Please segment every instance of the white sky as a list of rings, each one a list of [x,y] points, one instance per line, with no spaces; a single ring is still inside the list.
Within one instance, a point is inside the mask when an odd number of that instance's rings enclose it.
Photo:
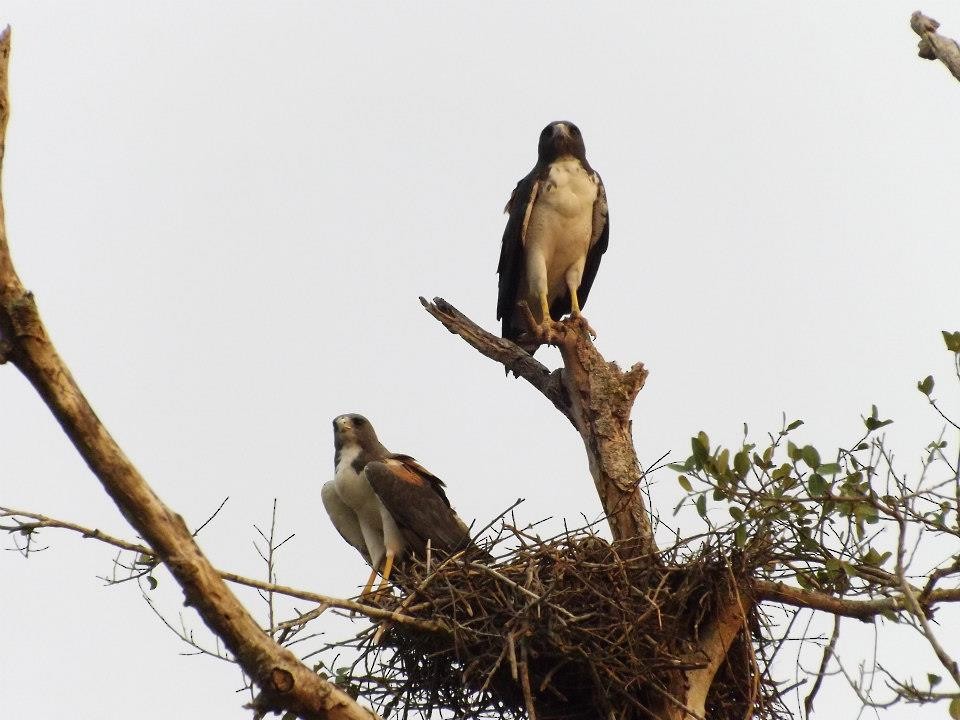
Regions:
[[[737,442],[745,420],[757,436],[778,427],[781,412],[807,420],[801,440],[834,447],[857,437],[870,402],[895,421],[888,436],[909,468],[940,426],[914,384],[932,371],[945,404],[959,405],[939,329],[957,328],[958,204],[956,200],[960,88],[942,67],[918,59],[908,21],[913,3],[524,3],[77,3],[6,0],[0,19],[13,25],[12,106],[3,181],[9,236],[18,270],[36,296],[54,340],[102,418],[163,499],[196,526],[228,495],[231,501],[200,539],[215,565],[244,574],[263,574],[251,540],[277,497],[282,527],[297,534],[280,557],[280,582],[329,594],[351,595],[368,571],[332,529],[320,506],[319,486],[332,472],[331,417],[352,410],[369,415],[388,448],[413,454],[447,481],[462,516],[487,519],[522,495],[521,519],[593,517],[600,511],[578,436],[543,398],[450,335],[420,309],[417,295],[442,295],[489,329],[493,328],[503,202],[535,161],[538,132],[549,120],[570,119],[582,127],[591,163],[604,177],[611,209],[611,243],[585,311],[609,360],[646,362],[651,374],[633,413],[638,450],[646,463],[669,451],[681,459],[698,429],[725,443]],[[103,545],[50,531],[41,538],[53,548],[25,561],[14,553],[0,555],[0,697],[7,718],[246,718],[236,669],[213,660],[180,657],[181,643],[151,615],[134,586],[102,587],[114,554]],[[22,507],[132,537],[118,513],[22,376],[0,368],[0,504]],[[918,676],[939,670],[932,653],[883,639],[880,646]],[[655,476],[653,498],[666,516],[682,495],[672,473]],[[834,685],[819,717],[852,718],[847,690]],[[960,37],[960,11],[941,0],[922,9]],[[179,599],[163,574],[156,602],[176,622]],[[345,625],[326,618],[316,629],[342,634]],[[947,624],[945,642],[960,652]],[[889,718],[920,716],[899,708]]]

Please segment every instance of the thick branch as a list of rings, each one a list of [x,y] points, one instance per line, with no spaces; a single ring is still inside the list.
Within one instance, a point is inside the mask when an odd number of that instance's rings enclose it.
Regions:
[[[922,58],[930,60],[940,60],[957,80],[960,80],[960,47],[957,42],[936,32],[940,25],[937,21],[924,15],[919,10],[912,14],[910,22],[911,27],[920,38],[918,45],[918,55]]]
[[[23,287],[10,258],[0,197],[0,335],[7,359],[13,362],[34,386],[95,475],[131,525],[155,551],[184,591],[185,603],[194,607],[208,627],[217,635],[263,692],[260,703],[264,709],[283,708],[307,719],[368,720],[374,715],[337,687],[316,675],[293,655],[266,635],[228,587],[201,551],[182,518],[162,503],[101,423],[54,348],[41,321],[33,296]],[[0,163],[2,158],[9,107],[7,85],[10,38],[9,27],[0,36]]]
[[[443,299],[435,298],[432,304],[421,298],[424,307],[451,332],[458,335],[487,357],[501,363],[534,386],[573,423],[583,439],[595,485],[615,539],[634,542],[633,552],[638,555],[656,553],[656,548],[651,523],[640,489],[643,477],[633,444],[630,416],[633,404],[648,374],[640,362],[626,372],[603,358],[591,341],[584,321],[574,319],[553,323],[536,339],[559,347],[564,363],[563,370],[552,372],[512,342],[485,331]]]
[[[706,714],[705,710],[706,700],[716,674],[726,657],[732,643],[739,633],[745,629],[745,609],[737,595],[725,598],[719,613],[713,620],[700,639],[697,652],[707,660],[703,667],[686,672],[689,685],[686,703],[694,717],[703,718]],[[684,717],[691,717],[689,712]]]
[[[893,594],[887,597],[866,600],[846,599],[766,580],[753,580],[753,587],[757,600],[781,603],[795,607],[817,610],[836,615],[869,621],[878,615],[891,612],[895,613],[907,609],[907,601],[899,594]],[[932,608],[939,603],[952,602],[960,602],[960,589],[944,589],[933,591],[924,597],[923,608]]]

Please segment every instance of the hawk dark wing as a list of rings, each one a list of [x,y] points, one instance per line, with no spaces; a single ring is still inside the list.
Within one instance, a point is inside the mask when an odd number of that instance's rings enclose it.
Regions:
[[[597,173],[598,185],[598,191],[597,198],[594,204],[592,242],[588,252],[580,285],[577,292],[581,307],[585,305],[591,288],[599,268],[601,257],[607,250],[609,238],[609,221],[607,201],[603,184]]]
[[[502,337],[516,340],[522,331],[523,325],[515,321],[514,317],[518,300],[518,292],[525,275],[525,261],[523,235],[531,207],[535,201],[538,188],[538,171],[536,167],[531,173],[519,181],[506,206],[505,210],[509,215],[502,239],[502,246],[497,271],[499,275],[497,313],[497,319],[502,321]]]
[[[371,486],[406,538],[413,553],[424,557],[428,539],[432,548],[449,553],[455,552],[468,546],[470,542],[468,529],[452,509],[443,490],[443,483],[408,456],[393,456],[381,462],[371,462],[366,465],[364,473]]]

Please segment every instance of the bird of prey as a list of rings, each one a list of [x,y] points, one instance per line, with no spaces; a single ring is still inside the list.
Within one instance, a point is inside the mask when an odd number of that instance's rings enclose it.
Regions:
[[[451,507],[444,490],[444,483],[409,456],[392,453],[381,444],[369,420],[358,414],[345,414],[334,418],[335,470],[334,479],[325,483],[321,491],[322,502],[335,527],[344,539],[357,550],[373,568],[361,595],[369,595],[378,570],[382,578],[378,591],[385,587],[395,562],[410,553],[425,557],[428,541],[433,550],[450,553],[472,546],[468,528]]]
[[[572,122],[558,121],[545,126],[540,136],[537,162],[532,171],[517,184],[505,208],[509,216],[503,236],[498,268],[499,280],[497,319],[502,321],[502,336],[516,342],[532,353],[539,345],[529,337],[521,338],[527,327],[524,314],[518,308],[519,303],[526,302],[538,325],[549,319],[558,320],[568,313],[578,317],[591,289],[601,258],[608,246],[608,208],[603,183],[586,159],[584,142],[580,131]]]

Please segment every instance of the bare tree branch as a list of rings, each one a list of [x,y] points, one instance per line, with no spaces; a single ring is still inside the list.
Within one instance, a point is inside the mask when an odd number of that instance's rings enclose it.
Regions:
[[[918,45],[918,55],[922,58],[930,60],[940,60],[957,80],[960,80],[960,47],[957,42],[936,32],[940,25],[937,21],[924,15],[919,10],[912,14],[910,22],[911,27],[920,38]]]
[[[503,364],[505,368],[528,382],[543,394],[576,428],[576,422],[572,414],[570,399],[562,382],[560,370],[551,371],[527,352],[511,341],[488,332],[480,327],[443,298],[434,298],[432,303],[420,296],[420,301],[428,312],[439,321],[452,333],[458,335],[484,355]]]
[[[285,709],[305,719],[368,720],[375,715],[334,685],[319,677],[288,651],[269,638],[230,590],[199,548],[182,518],[162,503],[99,420],[54,347],[41,320],[33,295],[25,289],[15,270],[9,250],[0,195],[0,337],[3,347],[3,360],[11,361],[30,381],[128,522],[152,547],[184,591],[185,603],[194,607],[208,627],[217,635],[263,692],[257,705],[262,710]],[[0,34],[0,163],[9,115],[8,74],[11,38],[9,27]]]
[[[357,602],[352,600],[334,597],[255,579],[222,570],[214,570],[220,577],[229,582],[260,590],[314,602],[326,608],[335,608],[357,613],[373,619],[397,621],[427,633],[450,633],[449,628],[439,622],[425,620]],[[43,528],[65,529],[78,533],[85,538],[93,539],[150,558],[156,558],[154,551],[146,546],[123,540],[94,529],[77,524],[26,511],[0,507],[0,517],[9,517],[15,519],[15,526],[0,526],[1,531],[28,533]],[[34,522],[16,521],[17,517],[28,518]]]
[[[487,332],[442,298],[437,298],[431,303],[421,298],[423,306],[451,332],[458,335],[483,354],[513,371],[540,391],[578,430],[586,448],[591,475],[615,539],[632,543],[636,555],[652,555],[657,550],[649,513],[645,505],[640,485],[644,477],[634,449],[630,416],[633,404],[647,377],[647,371],[640,362],[624,373],[615,363],[606,361],[591,342],[586,324],[576,317],[554,324],[538,339],[559,348],[564,364],[564,369],[552,372],[512,342]]]
[[[894,613],[909,609],[907,600],[899,594],[893,594],[888,597],[866,600],[845,599],[823,593],[803,589],[772,581],[757,579],[752,582],[757,600],[776,602],[795,607],[813,609],[836,615],[870,621],[876,616],[886,613]],[[947,602],[960,602],[960,589],[944,589],[931,591],[925,598],[925,607],[932,607],[937,604]]]

